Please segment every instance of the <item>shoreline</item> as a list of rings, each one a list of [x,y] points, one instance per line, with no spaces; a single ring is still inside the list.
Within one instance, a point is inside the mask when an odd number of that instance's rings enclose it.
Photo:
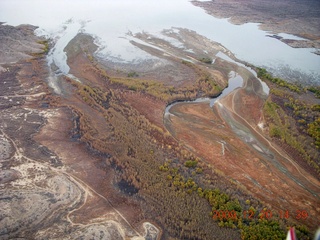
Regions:
[[[196,6],[205,9],[207,13],[219,18],[228,18],[231,23],[238,25],[246,24],[251,22],[258,23],[261,30],[277,35],[283,33],[289,34],[306,39],[307,40],[281,39],[277,39],[282,41],[292,47],[303,48],[316,48],[319,52],[320,46],[320,39],[319,30],[316,22],[319,21],[320,12],[315,5],[313,8],[305,4],[300,5],[301,9],[296,9],[294,3],[284,0],[274,3],[279,6],[274,13],[267,11],[271,9],[263,3],[262,4],[257,1],[245,1],[241,4],[235,3],[237,7],[232,6],[233,1],[225,0],[227,1],[218,0],[214,2],[204,2],[195,0],[191,2]],[[287,10],[292,12],[293,17],[286,20],[285,11],[282,4],[287,4]],[[295,14],[299,16],[300,12],[304,12],[307,18],[306,20],[302,21],[295,19]],[[309,17],[310,9],[312,9],[313,15]],[[257,4],[261,4],[259,9]],[[258,13],[253,11],[258,9]],[[304,28],[303,26],[308,26]]]
[[[64,49],[69,72],[59,77],[59,93],[55,94],[46,80],[50,75],[50,70],[45,61],[46,52],[15,64],[7,64],[8,72],[0,71],[3,84],[1,103],[4,107],[0,109],[1,131],[0,141],[12,143],[11,149],[0,166],[10,175],[5,180],[4,191],[22,211],[13,211],[8,204],[5,220],[24,219],[17,230],[9,224],[5,230],[11,238],[17,235],[29,238],[65,238],[67,231],[70,238],[105,236],[135,239],[149,233],[150,238],[198,238],[207,239],[228,237],[239,240],[243,229],[235,222],[224,228],[209,215],[213,211],[211,203],[221,198],[227,200],[222,204],[236,204],[241,211],[252,207],[258,211],[264,208],[304,208],[313,213],[320,212],[314,207],[316,200],[289,177],[264,160],[265,148],[259,145],[258,136],[266,136],[267,142],[275,142],[268,137],[268,128],[262,112],[266,96],[262,83],[252,71],[246,68],[245,63],[235,61],[223,46],[193,31],[183,29],[166,32],[172,40],[164,39],[144,32],[136,35],[136,47],[158,59],[163,65],[142,66],[140,72],[129,64],[125,66],[111,61],[102,62],[95,55],[97,48],[94,36],[86,33],[77,34]],[[243,78],[243,88],[235,90],[222,98],[211,108],[201,103],[192,105],[186,104],[175,106],[175,111],[182,112],[170,120],[171,127],[166,125],[165,110],[171,99],[191,99],[198,96],[220,95],[228,84],[231,70],[237,73]],[[288,171],[304,173],[300,168],[287,163]],[[252,140],[244,126],[252,128],[258,137]],[[304,221],[289,220],[296,224],[303,223],[314,228],[310,219]],[[47,209],[40,214],[33,214],[39,204]],[[287,223],[278,221],[280,235]],[[33,196],[32,206],[19,199],[28,199]],[[184,41],[184,49],[172,39]],[[310,204],[299,200],[302,195]],[[41,219],[43,223],[41,229],[37,224]],[[247,228],[246,233],[256,234]],[[193,59],[186,63],[185,58]],[[154,225],[145,227],[148,222]],[[257,227],[261,223],[253,222]],[[232,126],[238,127],[234,132]],[[19,197],[14,191],[20,192]]]

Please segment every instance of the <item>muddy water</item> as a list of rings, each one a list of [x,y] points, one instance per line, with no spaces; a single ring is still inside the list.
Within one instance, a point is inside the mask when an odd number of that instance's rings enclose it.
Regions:
[[[276,39],[267,37],[268,33],[259,29],[258,24],[250,23],[239,26],[233,25],[225,19],[218,19],[206,14],[204,10],[194,6],[187,0],[163,0],[159,5],[159,1],[153,0],[148,1],[140,0],[131,1],[127,0],[114,1],[110,0],[97,0],[93,1],[85,0],[75,2],[71,1],[51,0],[46,1],[38,0],[21,1],[23,0],[2,0],[0,4],[0,21],[15,25],[28,23],[41,27],[37,30],[37,34],[49,36],[56,41],[54,62],[64,74],[68,71],[63,50],[70,38],[79,32],[85,32],[96,36],[100,47],[97,53],[100,57],[122,62],[138,62],[152,57],[131,44],[127,38],[127,32],[135,33],[145,31],[160,37],[162,29],[170,29],[174,27],[188,28],[214,41],[219,42],[234,53],[237,58],[259,66],[263,66],[280,76],[303,81],[319,81],[320,71],[320,57],[312,53],[313,49],[294,49]],[[183,42],[177,43],[184,47]]]

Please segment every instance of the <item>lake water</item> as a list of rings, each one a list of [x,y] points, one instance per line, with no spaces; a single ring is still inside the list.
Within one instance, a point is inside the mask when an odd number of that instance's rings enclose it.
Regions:
[[[130,44],[127,35],[128,31],[134,33],[145,31],[161,37],[161,30],[176,27],[187,28],[207,37],[212,40],[220,43],[233,52],[237,58],[259,66],[265,67],[276,75],[306,83],[312,81],[320,85],[320,56],[313,54],[314,49],[294,49],[275,39],[266,36],[268,33],[258,29],[258,24],[250,23],[239,26],[230,24],[227,19],[218,19],[206,14],[204,10],[194,6],[187,0],[164,0],[160,1],[152,0],[116,0],[80,0],[76,1],[48,0],[0,0],[0,22],[5,22],[11,25],[17,25],[26,23],[38,26],[37,34],[44,35],[57,39],[55,59],[56,65],[64,61],[66,57],[63,51],[64,46],[79,32],[84,32],[97,36],[97,41],[100,45],[99,52],[100,56],[123,62],[134,61],[153,57]],[[60,69],[62,73],[68,73],[68,68],[61,63]],[[282,35],[292,39],[290,35]]]

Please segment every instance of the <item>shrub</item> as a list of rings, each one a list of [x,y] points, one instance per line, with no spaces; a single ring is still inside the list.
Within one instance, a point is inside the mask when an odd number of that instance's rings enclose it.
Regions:
[[[189,160],[185,162],[185,166],[189,168],[193,168],[197,166],[197,161],[193,160]]]
[[[134,71],[132,71],[128,73],[127,76],[130,77],[139,77],[139,74]]]
[[[213,60],[211,58],[207,57],[202,57],[204,58],[200,58],[199,61],[200,61],[207,64],[212,64]]]

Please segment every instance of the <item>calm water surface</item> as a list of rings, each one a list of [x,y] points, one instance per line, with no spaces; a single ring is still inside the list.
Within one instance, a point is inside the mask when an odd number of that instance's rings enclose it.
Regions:
[[[100,45],[99,55],[122,62],[135,61],[152,57],[130,44],[127,38],[127,32],[135,33],[144,31],[159,36],[162,30],[177,27],[187,28],[207,37],[212,40],[220,43],[230,50],[240,59],[256,65],[265,67],[279,76],[298,79],[302,82],[311,80],[320,84],[320,57],[312,53],[313,49],[294,49],[275,39],[266,36],[268,33],[258,29],[258,25],[254,23],[245,24],[240,26],[232,25],[225,19],[218,19],[206,14],[204,10],[194,6],[187,0],[147,0],[119,0],[115,1],[109,0],[80,0],[76,1],[48,0],[0,0],[0,21],[13,25],[23,24],[27,23],[40,26],[36,33],[57,39],[56,54],[56,62],[57,66],[65,57],[63,50],[64,46],[79,32],[84,32],[97,36],[97,41]],[[67,67],[61,65],[61,70],[64,74],[69,71]],[[281,35],[289,38],[291,35]]]

